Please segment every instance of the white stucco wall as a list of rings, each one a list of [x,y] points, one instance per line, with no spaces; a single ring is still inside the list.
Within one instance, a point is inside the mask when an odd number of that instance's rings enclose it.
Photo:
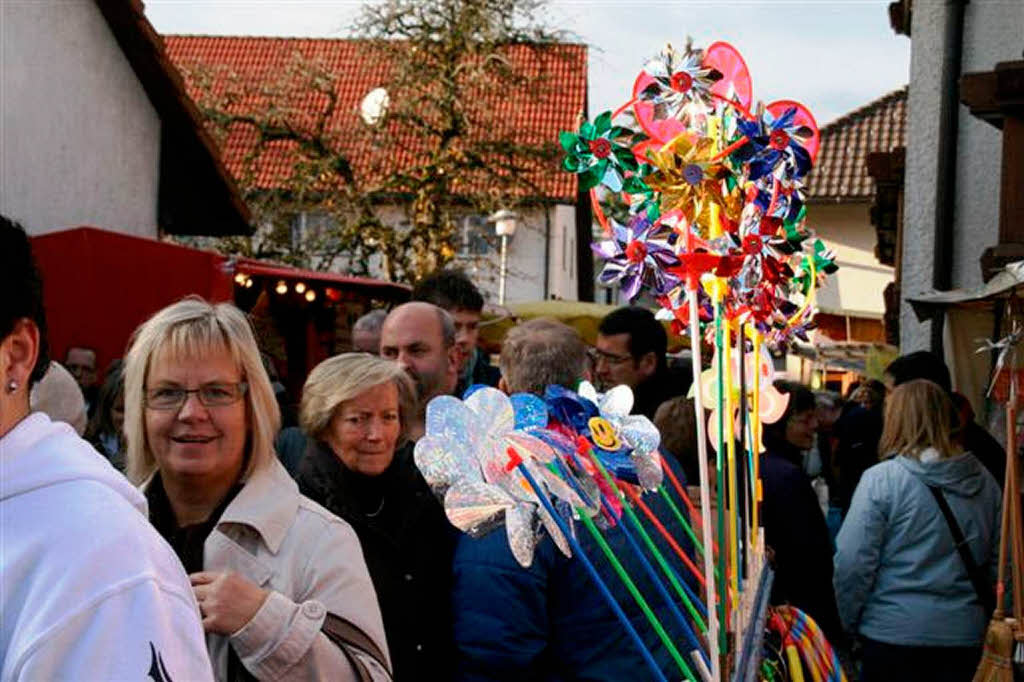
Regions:
[[[0,212],[22,222],[31,235],[83,225],[88,225],[156,238],[160,137],[160,120],[93,0],[2,0],[0,10]]]
[[[906,158],[901,323],[901,351],[908,352],[929,347],[930,325],[918,322],[905,298],[931,289],[936,200],[937,152],[940,143],[938,114],[941,93],[940,74],[942,55],[947,49],[943,43],[943,28],[948,4],[935,2],[919,4],[913,13],[911,67],[907,125],[908,145]],[[995,128],[971,116],[967,108],[961,105],[959,109],[957,186],[953,247],[953,288],[971,288],[981,283],[979,259],[983,251],[998,241],[998,186],[1001,163],[1001,135]],[[962,73],[992,70],[997,62],[1019,59],[1024,33],[1024,3],[999,0],[975,0],[966,5]]]
[[[808,224],[835,254],[839,271],[828,279],[817,295],[817,306],[822,312],[880,319],[884,313],[883,290],[894,278],[893,268],[881,265],[874,256],[874,249],[877,237],[869,216],[870,203],[823,204],[815,203],[808,206]]]

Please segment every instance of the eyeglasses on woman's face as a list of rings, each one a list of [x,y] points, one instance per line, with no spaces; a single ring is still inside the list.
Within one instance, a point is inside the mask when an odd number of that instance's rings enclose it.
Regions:
[[[191,394],[196,394],[201,404],[206,407],[221,407],[231,405],[242,399],[249,385],[244,381],[235,383],[213,382],[204,384],[194,389],[188,389],[176,384],[161,384],[146,390],[144,396],[146,407],[157,410],[176,410],[181,408]]]

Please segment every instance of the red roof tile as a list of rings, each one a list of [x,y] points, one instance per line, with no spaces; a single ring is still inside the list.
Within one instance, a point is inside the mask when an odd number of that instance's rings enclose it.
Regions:
[[[866,158],[872,152],[887,152],[906,145],[906,115],[907,87],[905,86],[838,118],[821,129],[821,144],[816,164],[809,177],[808,195],[813,200],[868,200],[874,195],[874,185],[867,171]]]
[[[279,84],[291,65],[316,63],[335,76],[336,109],[327,126],[327,133],[346,154],[360,177],[380,176],[414,168],[423,163],[424,141],[395,128],[385,149],[361,136],[352,136],[351,131],[366,128],[359,117],[359,105],[368,92],[387,83],[390,70],[364,40],[332,39],[188,36],[164,36],[168,55],[184,73],[190,95],[199,101],[203,93],[199,80],[205,75],[214,77],[214,89],[225,88],[229,79],[239,79],[251,87]],[[499,101],[480,102],[473,116],[478,134],[470,131],[468,142],[512,138],[518,144],[556,149],[559,130],[576,128],[578,116],[586,110],[587,47],[583,45],[562,44],[540,48],[515,44],[506,48],[509,61],[529,77],[544,76],[545,82],[557,84],[557,88],[544,88],[543,96],[525,87],[510,86]],[[557,156],[547,164],[533,164],[527,176],[535,189],[519,191],[521,197],[575,203],[577,178],[560,170]],[[281,143],[264,152],[257,165],[255,183],[264,188],[279,186],[290,173],[295,158],[292,143]],[[287,105],[289,122],[299,127],[312,125],[328,98],[311,90],[297,95],[293,91]],[[244,159],[255,139],[253,131],[236,128],[221,143],[226,164],[237,179],[243,171]],[[490,185],[483,177],[472,180],[463,193],[484,192]],[[248,102],[249,111],[266,107],[270,97],[258,104]]]

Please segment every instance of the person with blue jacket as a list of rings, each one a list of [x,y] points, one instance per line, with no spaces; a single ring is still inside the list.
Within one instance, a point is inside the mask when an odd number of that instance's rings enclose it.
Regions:
[[[930,487],[940,490],[962,532],[975,565],[993,587],[998,563],[1001,495],[997,482],[975,456],[960,449],[951,430],[953,407],[943,388],[927,380],[914,380],[897,386],[887,401],[884,430],[879,450],[886,458],[863,473],[837,540],[838,549],[834,561],[834,586],[844,627],[861,637],[863,664],[860,680],[970,680],[978,664],[989,615],[955,544],[951,529]]]
[[[455,547],[453,606],[457,661],[456,678],[459,682],[505,680],[540,682],[587,680],[613,682],[648,678],[644,659],[576,557],[564,557],[546,534],[537,545],[531,566],[523,569],[512,555],[504,532],[491,532],[479,538],[461,534]],[[541,394],[550,383],[572,388],[585,369],[585,348],[577,332],[554,320],[535,319],[511,330],[502,346],[500,388],[508,393],[525,392]],[[674,663],[590,536],[580,528],[577,538],[663,671],[672,678]],[[682,643],[683,634],[628,547],[619,528],[606,530],[606,539],[675,641]],[[682,580],[687,580],[685,569],[655,534],[655,541]],[[653,498],[649,505],[663,521],[672,518]],[[679,544],[688,551],[689,547],[679,530]],[[697,595],[702,591],[688,582]]]

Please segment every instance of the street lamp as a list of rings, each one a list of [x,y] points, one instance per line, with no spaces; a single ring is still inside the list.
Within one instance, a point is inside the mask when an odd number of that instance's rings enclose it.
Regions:
[[[494,223],[496,235],[500,237],[500,259],[499,282],[499,305],[504,305],[507,273],[507,249],[508,241],[515,233],[519,216],[511,210],[503,209],[493,214],[488,218],[488,222]]]

